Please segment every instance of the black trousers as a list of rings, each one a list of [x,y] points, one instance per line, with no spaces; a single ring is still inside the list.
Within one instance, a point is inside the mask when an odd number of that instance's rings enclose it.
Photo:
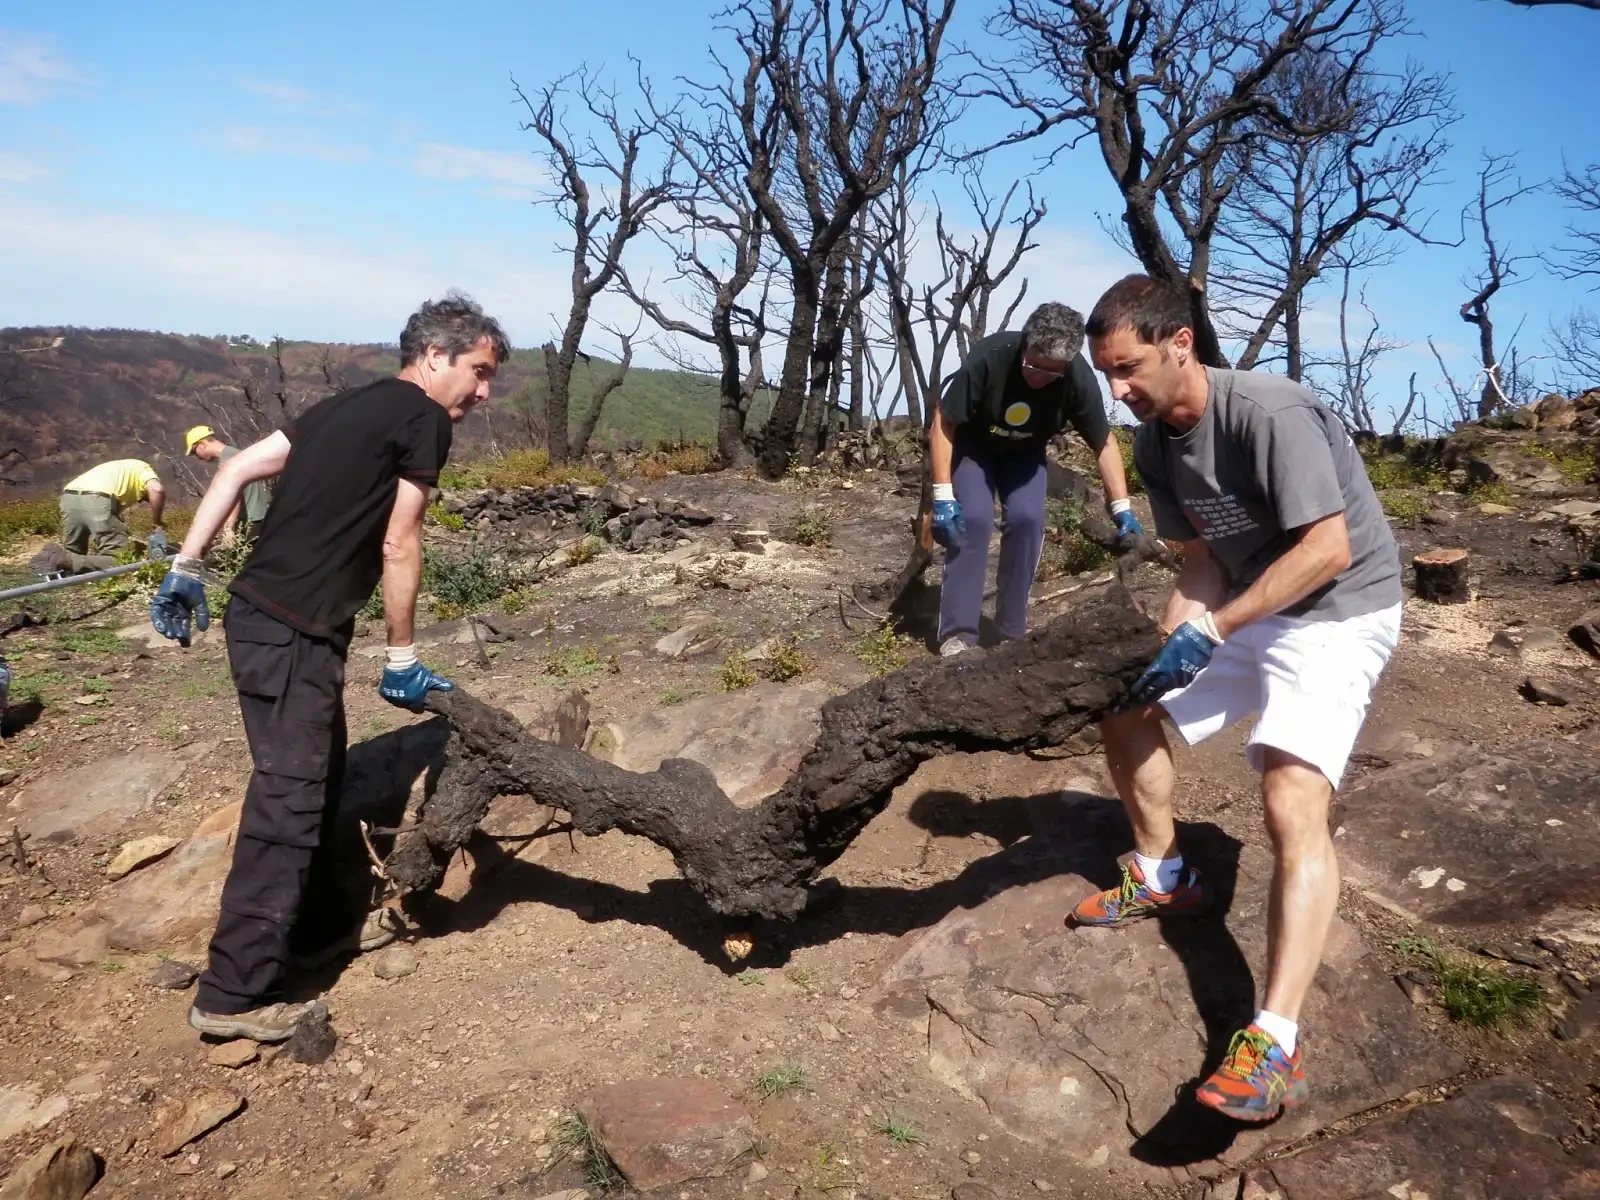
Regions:
[[[245,798],[231,868],[223,889],[219,921],[210,945],[209,966],[200,979],[195,1003],[204,1013],[239,1014],[273,1001],[290,952],[316,949],[350,932],[360,907],[342,883],[334,836],[346,745],[343,697],[347,641],[306,636],[235,595],[224,618],[229,656],[254,767]]]

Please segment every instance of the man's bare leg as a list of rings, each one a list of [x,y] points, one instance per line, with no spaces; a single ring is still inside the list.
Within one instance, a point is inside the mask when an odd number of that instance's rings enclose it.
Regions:
[[[1149,706],[1108,717],[1102,723],[1102,741],[1110,773],[1134,830],[1136,851],[1151,858],[1170,859],[1179,856],[1173,813],[1175,777],[1171,753],[1162,723],[1163,711],[1157,704]]]
[[[1275,865],[1269,900],[1268,977],[1263,1009],[1295,1023],[1320,963],[1339,897],[1339,868],[1328,825],[1332,787],[1322,773],[1293,755],[1266,746],[1262,782],[1266,826],[1273,845]]]

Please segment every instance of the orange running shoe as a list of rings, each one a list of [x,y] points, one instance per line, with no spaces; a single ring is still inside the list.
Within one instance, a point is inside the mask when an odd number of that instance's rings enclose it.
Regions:
[[[1158,892],[1146,881],[1133,854],[1126,854],[1118,860],[1122,867],[1122,879],[1118,886],[1088,897],[1075,908],[1068,918],[1070,923],[1082,926],[1119,926],[1146,918],[1197,914],[1209,907],[1211,897],[1195,868],[1186,866],[1182,879],[1171,893]]]
[[[1298,1044],[1294,1055],[1286,1055],[1276,1040],[1253,1023],[1233,1036],[1223,1064],[1197,1089],[1196,1100],[1236,1120],[1259,1123],[1275,1119],[1284,1108],[1297,1106],[1307,1100],[1308,1092]]]

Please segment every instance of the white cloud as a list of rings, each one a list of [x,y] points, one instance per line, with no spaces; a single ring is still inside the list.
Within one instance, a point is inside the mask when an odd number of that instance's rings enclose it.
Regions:
[[[41,181],[49,177],[52,173],[49,169],[14,153],[0,151],[0,182],[20,184],[29,184]]]
[[[544,169],[531,155],[450,145],[431,141],[420,146],[411,164],[414,173],[424,178],[446,181],[475,181],[501,185],[494,193],[526,198],[528,189],[544,184],[546,177]]]
[[[370,156],[370,150],[364,146],[334,143],[305,130],[269,128],[251,125],[228,125],[216,137],[217,144],[229,151],[247,154],[268,154],[309,159],[332,163],[347,163],[367,160]]]
[[[89,79],[74,66],[57,56],[46,39],[12,30],[0,29],[0,103],[32,107],[61,92],[75,90],[87,84]]]
[[[332,94],[320,93],[284,82],[241,76],[233,81],[241,90],[267,100],[280,107],[312,112],[327,116],[358,114],[365,111],[365,106]]]

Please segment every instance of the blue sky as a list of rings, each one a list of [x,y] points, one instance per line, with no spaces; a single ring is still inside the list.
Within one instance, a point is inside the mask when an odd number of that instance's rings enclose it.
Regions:
[[[715,3],[590,0],[583,5],[467,0],[448,5],[289,2],[263,7],[100,2],[6,8],[0,15],[0,231],[9,261],[0,297],[0,325],[64,323],[353,341],[390,340],[420,297],[460,285],[500,313],[521,345],[545,340],[565,302],[565,272],[552,213],[536,203],[540,174],[531,136],[520,131],[509,77],[533,86],[587,61],[626,74],[634,53],[655,79],[704,74]],[[1410,52],[1454,76],[1462,112],[1447,177],[1431,199],[1438,234],[1452,233],[1481,148],[1519,152],[1529,182],[1600,154],[1587,90],[1600,37],[1600,15],[1572,9],[1521,10],[1499,0],[1408,0],[1420,34]],[[1104,285],[1134,265],[1103,235],[1096,216],[1117,207],[1100,159],[1088,147],[1040,170],[1026,153],[995,162],[991,180],[1026,172],[1052,203],[1040,250],[1028,261],[1032,297],[1055,296],[1086,310]],[[1467,376],[1472,332],[1456,317],[1471,251],[1415,247],[1369,282],[1369,297],[1391,333],[1414,344],[1390,358],[1386,385],[1414,370],[1437,377],[1423,339],[1431,333]],[[1503,297],[1496,322],[1508,332],[1525,318],[1523,349],[1537,354],[1549,319],[1586,300],[1582,290],[1537,271]],[[1503,219],[1505,238],[1517,249],[1545,246],[1567,218],[1552,197],[1530,196]],[[961,0],[959,37],[975,40],[985,4]]]

